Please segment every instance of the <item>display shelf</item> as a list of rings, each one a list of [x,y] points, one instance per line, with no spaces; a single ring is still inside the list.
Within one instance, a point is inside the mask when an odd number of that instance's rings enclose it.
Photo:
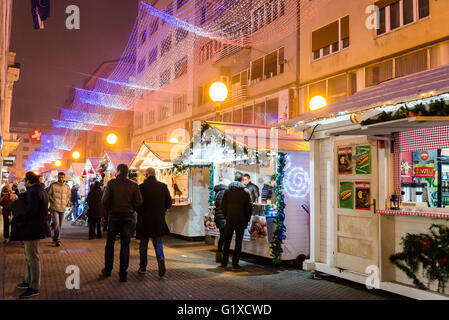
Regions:
[[[400,210],[376,210],[376,214],[391,215],[411,216],[422,217],[430,218],[443,219],[449,219],[449,210],[446,210],[446,212],[440,212],[422,211]]]
[[[172,206],[187,206],[191,204],[191,202],[185,202],[187,203],[182,203],[172,204]]]

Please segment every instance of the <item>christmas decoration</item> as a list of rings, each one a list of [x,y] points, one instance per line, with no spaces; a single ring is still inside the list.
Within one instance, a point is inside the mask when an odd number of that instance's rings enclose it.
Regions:
[[[310,177],[307,171],[302,168],[303,167],[293,166],[291,161],[290,156],[287,156],[287,164],[285,170],[285,175],[284,179],[285,191],[291,197],[304,199],[308,195],[310,191]]]
[[[413,280],[414,285],[420,289],[427,290],[432,282],[438,280],[438,292],[444,293],[446,284],[449,280],[449,265],[447,261],[449,257],[449,228],[445,226],[433,224],[429,229],[429,234],[412,234],[408,233],[402,239],[403,252],[395,254],[390,257],[390,261],[400,269],[405,272],[408,277]],[[421,266],[423,275],[428,281],[427,286],[420,281],[416,275]]]
[[[275,195],[275,202],[277,211],[277,215],[275,219],[275,224],[276,228],[274,232],[270,247],[271,251],[270,255],[273,257],[273,264],[281,264],[281,256],[283,252],[282,246],[286,237],[285,234],[286,228],[284,224],[285,217],[284,208],[285,210],[284,193],[284,187],[283,187],[285,171],[286,161],[286,153],[279,153],[277,161],[277,171],[275,175],[276,179],[276,185],[274,189]]]

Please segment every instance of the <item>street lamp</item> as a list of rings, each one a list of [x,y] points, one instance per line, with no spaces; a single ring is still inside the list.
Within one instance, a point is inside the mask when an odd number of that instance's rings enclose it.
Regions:
[[[327,103],[324,97],[320,96],[314,96],[310,101],[310,110],[314,111],[325,107],[327,104]]]
[[[77,151],[73,152],[72,155],[73,159],[77,160],[78,159],[80,158],[80,153]]]
[[[113,145],[115,145],[117,143],[118,139],[117,135],[113,133],[112,133],[107,136],[107,140],[108,144]]]
[[[226,86],[223,82],[216,82],[211,85],[211,86],[209,90],[209,94],[213,102],[214,101],[216,105],[216,121],[220,121],[220,106],[221,102],[225,101],[228,95],[228,90]]]
[[[179,140],[176,138],[172,138],[168,141],[171,143],[175,143],[173,144],[179,143]]]
[[[62,163],[60,160],[56,160],[55,162],[55,166],[58,167],[59,167],[63,164]]]

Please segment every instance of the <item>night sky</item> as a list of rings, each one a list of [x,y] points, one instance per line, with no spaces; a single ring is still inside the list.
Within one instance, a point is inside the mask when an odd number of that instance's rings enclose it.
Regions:
[[[82,87],[85,81],[97,68],[103,62],[120,58],[133,27],[137,14],[138,0],[51,0],[51,15],[45,22],[45,30],[34,30],[31,12],[31,0],[19,0],[14,2],[11,51],[16,52],[16,61],[21,64],[20,80],[15,83],[12,110],[12,121],[36,121],[51,125],[51,119],[58,119],[58,111],[68,99],[71,87]],[[69,15],[65,13],[68,5],[77,5],[80,9],[80,30],[67,30],[65,21]]]

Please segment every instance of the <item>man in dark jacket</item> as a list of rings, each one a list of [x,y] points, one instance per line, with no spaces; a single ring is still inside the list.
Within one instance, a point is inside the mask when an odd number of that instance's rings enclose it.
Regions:
[[[114,246],[117,234],[120,234],[121,245],[120,254],[120,267],[119,274],[121,282],[127,282],[127,271],[129,263],[129,247],[132,227],[135,222],[133,216],[135,211],[139,209],[142,203],[142,197],[138,185],[127,178],[128,174],[128,166],[124,164],[120,164],[117,168],[118,173],[116,178],[109,181],[106,187],[102,200],[102,204],[104,208],[108,213],[108,232],[105,250],[105,267],[102,271],[102,278],[106,278],[110,276],[113,268],[114,250]]]
[[[91,189],[88,194],[87,199],[88,210],[87,212],[89,228],[89,240],[94,239],[95,237],[95,229],[97,229],[97,238],[102,238],[101,225],[101,219],[104,215],[104,210],[101,202],[103,193],[101,189],[100,181],[95,181]]]
[[[27,289],[19,298],[30,298],[39,295],[40,283],[39,241],[52,236],[48,222],[48,195],[39,183],[38,176],[32,172],[28,172],[25,177],[25,182],[27,187],[26,200],[26,210],[22,214],[18,214],[15,219],[20,226],[17,231],[12,234],[12,241],[24,241],[24,250],[26,262],[26,272],[25,279],[22,283],[18,285],[18,289]]]
[[[230,183],[228,179],[222,179],[221,184],[214,186],[215,198],[215,203],[214,201],[215,209],[215,222],[218,229],[219,229],[220,235],[217,248],[216,257],[216,262],[222,262],[222,255],[224,240],[225,223],[226,223],[225,217],[221,208],[222,199],[224,194],[225,190],[227,190]]]
[[[148,244],[150,237],[152,240],[158,262],[159,276],[163,277],[166,270],[163,249],[162,237],[169,232],[168,228],[165,221],[165,216],[166,210],[172,206],[172,200],[167,185],[156,180],[156,173],[154,168],[148,168],[145,174],[146,180],[139,186],[143,201],[142,207],[138,210],[137,237],[140,241],[140,267],[138,272],[142,274],[146,273]]]
[[[226,219],[225,234],[223,253],[223,257],[221,265],[222,267],[226,267],[228,263],[230,245],[234,231],[236,232],[235,242],[235,246],[232,260],[233,270],[240,270],[239,262],[242,246],[244,231],[247,227],[252,214],[252,206],[251,197],[248,191],[246,191],[244,185],[241,183],[242,177],[241,173],[237,172],[235,176],[235,181],[229,185],[228,189],[224,193],[221,205],[221,208]]]
[[[72,219],[76,219],[78,214],[79,202],[79,201],[81,198],[78,192],[78,186],[74,184],[71,189],[71,199],[72,207],[71,211]]]
[[[252,202],[258,202],[259,193],[259,189],[258,186],[251,182],[251,178],[249,174],[244,174],[243,179],[243,183],[247,190],[250,192],[251,196]]]

